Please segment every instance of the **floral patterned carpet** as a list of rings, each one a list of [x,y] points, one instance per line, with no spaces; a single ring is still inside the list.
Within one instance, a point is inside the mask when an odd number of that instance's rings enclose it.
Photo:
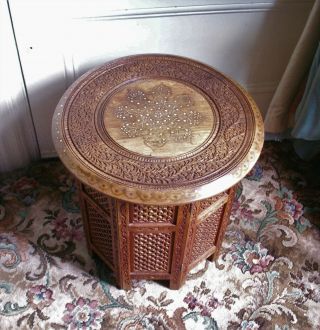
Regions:
[[[76,189],[72,178],[58,160],[38,162],[25,169],[0,176],[0,329],[197,329],[320,329],[320,277],[319,273],[320,253],[320,195],[319,172],[316,165],[302,162],[294,156],[288,143],[266,143],[261,157],[256,166],[238,186],[230,221],[219,260],[215,263],[203,262],[190,275],[185,285],[178,291],[171,291],[163,284],[151,281],[135,282],[131,291],[118,290],[114,285],[112,277],[98,259],[92,260],[87,252],[79,210]]]

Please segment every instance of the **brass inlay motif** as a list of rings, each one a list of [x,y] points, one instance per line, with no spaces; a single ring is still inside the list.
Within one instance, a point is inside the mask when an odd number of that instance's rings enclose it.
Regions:
[[[163,80],[144,80],[128,84],[125,88],[114,94],[110,99],[105,106],[104,121],[107,132],[116,142],[128,149],[145,155],[160,156],[172,156],[181,154],[189,151],[203,143],[210,134],[213,128],[213,115],[211,107],[204,97],[199,93],[192,89],[175,81]]]
[[[153,149],[164,146],[170,140],[176,142],[188,141],[191,142],[192,134],[191,128],[198,125],[202,119],[201,114],[193,109],[194,103],[191,97],[185,94],[177,96],[172,95],[172,88],[162,83],[153,88],[148,92],[138,89],[129,89],[127,93],[127,103],[116,108],[114,111],[115,116],[122,121],[121,129],[126,135],[131,138],[142,136],[144,143]]]

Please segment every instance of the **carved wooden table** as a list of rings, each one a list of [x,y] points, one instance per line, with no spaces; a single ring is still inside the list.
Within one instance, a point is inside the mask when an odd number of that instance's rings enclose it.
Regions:
[[[170,281],[170,288],[177,289],[182,285],[189,270],[203,259],[217,257],[229,216],[234,193],[233,186],[247,174],[256,162],[263,144],[263,124],[259,111],[254,102],[244,89],[212,68],[200,63],[181,57],[162,55],[138,55],[115,60],[91,71],[78,79],[66,92],[58,105],[53,118],[53,136],[56,149],[63,163],[79,179],[81,208],[87,239],[88,248],[98,254],[114,273],[120,288],[130,289],[132,279],[158,279]]]

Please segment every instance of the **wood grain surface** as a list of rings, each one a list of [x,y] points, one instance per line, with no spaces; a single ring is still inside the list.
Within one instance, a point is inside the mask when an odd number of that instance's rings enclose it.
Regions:
[[[192,150],[202,145],[208,138],[218,123],[217,112],[201,93],[190,87],[174,80],[154,79],[141,79],[122,86],[107,99],[103,106],[102,112],[103,120],[106,133],[117,143],[128,150],[142,155],[154,157],[174,157]]]
[[[58,154],[66,166],[82,182],[101,192],[123,200],[145,204],[170,205],[182,204],[210,197],[228,189],[240,180],[252,168],[260,153],[263,142],[263,124],[259,111],[251,97],[237,84],[214,69],[196,61],[176,56],[162,55],[136,55],[112,61],[87,73],[76,81],[67,91],[58,105],[53,120],[53,137]]]

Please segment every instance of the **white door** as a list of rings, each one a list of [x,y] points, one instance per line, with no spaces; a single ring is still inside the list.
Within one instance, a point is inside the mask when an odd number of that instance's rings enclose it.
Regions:
[[[22,65],[42,158],[56,155],[51,138],[51,120],[54,109],[64,91],[76,78],[89,69],[114,58],[137,53],[167,53],[189,57],[208,64],[230,76],[244,85],[252,94],[263,112],[265,112],[298,38],[312,5],[313,1],[284,1],[268,0],[260,1],[228,0],[224,1],[212,0],[159,0],[69,1],[33,1],[9,0]]]

